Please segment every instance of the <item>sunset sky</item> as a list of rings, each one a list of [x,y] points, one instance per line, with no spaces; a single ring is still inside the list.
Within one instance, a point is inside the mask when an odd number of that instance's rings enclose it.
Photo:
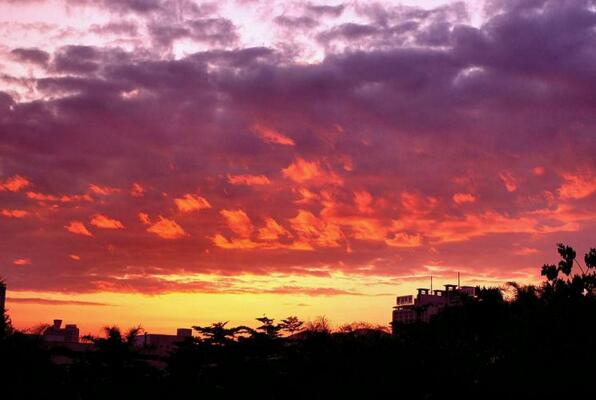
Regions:
[[[536,282],[541,264],[557,262],[556,242],[566,242],[582,253],[596,242],[596,2],[579,0],[342,2],[142,0],[0,0],[0,275],[8,284],[7,308],[16,328],[30,328],[59,317],[93,334],[106,324],[141,325],[149,331],[168,333],[179,327],[229,320],[234,324],[251,324],[258,316],[312,318],[325,314],[333,324],[364,320],[388,325],[396,294],[411,294],[416,287],[456,282],[458,271],[466,285],[500,285],[508,281]]]

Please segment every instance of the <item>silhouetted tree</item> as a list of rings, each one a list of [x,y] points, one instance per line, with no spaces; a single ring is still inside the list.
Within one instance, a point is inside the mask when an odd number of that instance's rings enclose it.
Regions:
[[[313,320],[305,323],[305,330],[312,333],[331,334],[331,328],[328,319],[324,316],[318,316]]]
[[[10,319],[5,309],[1,309],[3,310],[0,310],[0,339],[4,338],[12,332],[12,328]],[[0,278],[0,290],[3,289],[5,290],[6,286],[5,282]]]
[[[591,248],[585,255],[584,260],[586,265],[588,269],[591,269],[596,268],[596,248]]]
[[[500,288],[496,287],[476,287],[476,293],[477,297],[480,302],[495,304],[501,303],[504,301],[503,294]]]
[[[256,333],[262,334],[271,339],[277,339],[280,335],[280,331],[282,330],[283,326],[279,324],[274,324],[274,319],[271,319],[265,316],[260,318],[256,318],[262,325],[256,328]]]
[[[222,346],[234,341],[239,333],[253,333],[251,328],[244,326],[239,326],[230,328],[226,328],[227,322],[217,322],[209,326],[193,326],[193,329],[199,332],[202,338],[202,340],[210,344]]]
[[[551,264],[544,264],[540,273],[547,278],[547,282],[543,286],[543,294],[547,299],[576,297],[586,295],[592,296],[596,287],[596,269],[593,268],[596,260],[596,249],[592,248],[585,254],[584,260],[586,264],[586,271],[576,258],[576,252],[572,247],[559,243],[557,246],[557,250],[561,258],[557,265]],[[580,273],[575,273],[573,267],[576,266],[580,269]],[[559,277],[559,273],[563,273],[563,277]]]
[[[298,319],[298,317],[294,316],[290,316],[285,319],[282,320],[281,326],[281,330],[285,332],[290,336],[302,330],[303,330],[303,322]]]
[[[77,389],[77,398],[148,398],[155,397],[154,389],[158,382],[156,370],[147,364],[145,357],[136,343],[136,339],[142,331],[141,327],[134,327],[124,333],[116,326],[106,326],[104,330],[104,337],[85,336],[93,345],[87,352],[80,356],[73,366],[72,373],[73,386]]]
[[[384,326],[373,324],[366,322],[362,321],[360,322],[353,322],[348,324],[344,324],[338,327],[337,331],[341,333],[351,333],[359,331],[382,331],[386,332],[388,330]]]

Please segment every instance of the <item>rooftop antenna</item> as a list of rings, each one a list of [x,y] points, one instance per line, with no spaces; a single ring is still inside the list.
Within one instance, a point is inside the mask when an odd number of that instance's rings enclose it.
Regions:
[[[432,294],[433,288],[433,278],[431,274],[430,279],[430,290]]]
[[[460,272],[457,273],[458,279],[458,288],[460,288]]]

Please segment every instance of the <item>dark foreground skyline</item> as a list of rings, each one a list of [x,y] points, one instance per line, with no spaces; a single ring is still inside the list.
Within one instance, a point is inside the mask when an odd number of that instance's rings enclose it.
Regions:
[[[194,327],[197,337],[185,336],[168,349],[141,341],[141,333],[135,327],[125,334],[115,327],[106,328],[105,336],[89,339],[86,344],[51,344],[38,336],[15,332],[6,324],[0,325],[0,370],[3,380],[3,395],[8,398],[146,399],[211,398],[258,399],[415,398],[464,398],[489,399],[500,398],[593,399],[596,395],[592,379],[596,371],[593,361],[596,352],[596,248],[590,249],[583,258],[571,247],[559,245],[560,260],[554,264],[546,264],[539,270],[545,281],[538,286],[509,285],[509,291],[497,288],[480,288],[473,297],[462,293],[460,301],[447,306],[429,320],[419,320],[397,325],[392,334],[370,325],[354,324],[331,331],[324,318],[304,324],[294,317],[277,322],[262,316],[255,327],[233,327],[223,322]],[[561,375],[568,377],[562,384]]]
[[[495,286],[503,282],[539,283],[536,265],[554,256],[552,245],[561,240],[587,249],[596,227],[595,115],[596,15],[593,0],[384,1],[314,1],[72,0],[0,1],[0,270],[12,290],[8,303],[15,326],[24,330],[56,316],[80,324],[82,330],[98,334],[104,323],[131,326],[142,322],[151,331],[163,332],[222,319],[248,325],[256,315],[327,317],[336,324],[355,319],[384,325],[395,294],[413,292],[433,275],[438,282],[452,282],[459,271],[468,285]]]

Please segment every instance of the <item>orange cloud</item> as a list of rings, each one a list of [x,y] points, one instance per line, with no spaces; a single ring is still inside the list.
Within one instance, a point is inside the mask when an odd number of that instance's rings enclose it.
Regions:
[[[405,191],[400,194],[400,199],[403,206],[410,214],[426,214],[436,206],[438,202],[436,198],[428,196],[423,196],[419,194]]]
[[[220,211],[220,214],[226,219],[229,229],[241,237],[245,238],[249,238],[254,228],[252,223],[250,219],[246,213],[240,209],[236,210],[224,210],[226,209]]]
[[[290,232],[280,225],[277,221],[272,218],[268,217],[265,222],[266,223],[265,227],[260,228],[258,232],[258,239],[268,241],[272,241],[277,240],[281,237],[286,236],[291,237]]]
[[[158,216],[159,221],[147,228],[148,232],[155,234],[162,238],[167,239],[177,239],[188,235],[180,225],[179,225],[173,220],[168,219],[161,216]]]
[[[28,212],[24,210],[10,209],[3,209],[0,211],[0,215],[11,218],[22,218],[28,215]]]
[[[133,183],[132,187],[130,192],[131,196],[136,197],[141,197],[144,195],[145,189],[138,183]]]
[[[216,246],[223,249],[248,250],[258,249],[265,250],[270,250],[285,249],[302,251],[307,250],[312,250],[313,248],[308,244],[300,241],[289,244],[284,244],[276,241],[256,242],[248,238],[236,238],[228,239],[219,233],[210,238]]]
[[[217,234],[211,238],[215,245],[223,249],[254,249],[262,247],[261,244],[257,243],[253,241],[248,238],[234,238],[230,240],[226,239],[222,234]]]
[[[101,214],[95,214],[90,221],[91,225],[95,226],[99,228],[108,229],[123,229],[124,225],[120,221],[113,219]]]
[[[26,193],[26,196],[31,199],[43,202],[59,202],[66,203],[78,201],[91,201],[92,199],[89,194],[77,195],[56,195],[39,193],[30,191]]]
[[[565,181],[558,190],[558,194],[563,199],[579,199],[587,197],[596,191],[596,177],[589,173],[577,174],[571,174],[563,174],[562,176]]]
[[[366,191],[360,191],[358,192],[354,192],[354,200],[357,207],[360,212],[368,214],[373,212],[371,206],[373,199],[371,194]]]
[[[203,209],[207,209],[212,207],[208,201],[204,198],[196,195],[190,194],[186,194],[181,198],[177,198],[174,200],[176,205],[181,212],[186,212],[199,211]]]
[[[138,215],[139,220],[144,224],[150,224],[151,222],[149,215],[146,213],[140,212]]]
[[[334,219],[334,221],[342,222],[340,225],[349,226],[351,229],[352,238],[359,240],[376,241],[384,241],[386,234],[386,229],[382,227],[376,219],[353,217],[348,217],[350,218]]]
[[[515,178],[511,173],[507,172],[503,172],[499,174],[499,177],[505,186],[508,192],[513,192],[517,190],[517,182]]]
[[[286,168],[282,170],[283,176],[299,183],[312,182],[319,184],[323,184],[325,183],[339,185],[343,183],[342,179],[333,172],[332,171],[328,171],[322,168],[320,162],[310,162],[298,157]]]
[[[78,261],[81,259],[79,255],[74,254],[70,254],[69,257],[70,258],[73,260]]]
[[[295,203],[300,204],[305,204],[315,200],[318,199],[318,195],[315,193],[305,188],[301,188],[297,190],[299,191],[298,192],[302,197],[302,198],[295,201]]]
[[[82,222],[78,221],[71,221],[65,228],[70,232],[74,234],[87,236],[91,236],[93,235],[86,227]]]
[[[342,237],[342,233],[338,225],[333,223],[329,223],[317,217],[311,212],[303,210],[299,210],[298,214],[293,218],[289,220],[293,230],[298,234],[300,240],[308,244],[313,244],[322,247],[334,247],[341,246],[339,242]]]
[[[399,232],[395,234],[394,233],[393,237],[385,240],[386,244],[393,247],[417,247],[422,245],[422,236],[419,234],[408,234],[404,232]]]
[[[228,175],[228,183],[235,185],[246,185],[250,186],[261,185],[267,185],[271,184],[270,180],[266,176],[262,175]]]
[[[24,177],[17,175],[14,176],[10,177],[3,181],[4,182],[0,181],[0,191],[17,192],[26,187],[30,185],[30,181]]]
[[[25,265],[29,265],[31,260],[23,258],[17,258],[19,259],[15,259],[13,262],[14,265],[22,266]]]
[[[401,220],[400,224],[420,232],[424,232],[436,242],[447,242],[468,240],[473,237],[483,236],[488,234],[507,233],[518,233],[541,234],[576,231],[580,228],[573,216],[557,216],[557,212],[547,211],[539,211],[516,217],[512,217],[493,211],[488,211],[478,214],[468,214],[461,219],[425,220],[418,220],[412,219],[408,221]],[[544,220],[545,215],[550,219]]]
[[[89,187],[89,191],[96,194],[101,195],[108,195],[116,193],[120,191],[118,188],[115,188],[106,186],[102,187],[95,184],[91,184]]]
[[[468,193],[457,193],[453,195],[453,201],[458,204],[469,203],[475,202],[476,201],[476,197],[472,194]]]
[[[253,133],[259,136],[264,142],[278,144],[280,145],[293,146],[296,144],[292,139],[281,133],[265,126],[260,124],[255,124],[252,128]]]

